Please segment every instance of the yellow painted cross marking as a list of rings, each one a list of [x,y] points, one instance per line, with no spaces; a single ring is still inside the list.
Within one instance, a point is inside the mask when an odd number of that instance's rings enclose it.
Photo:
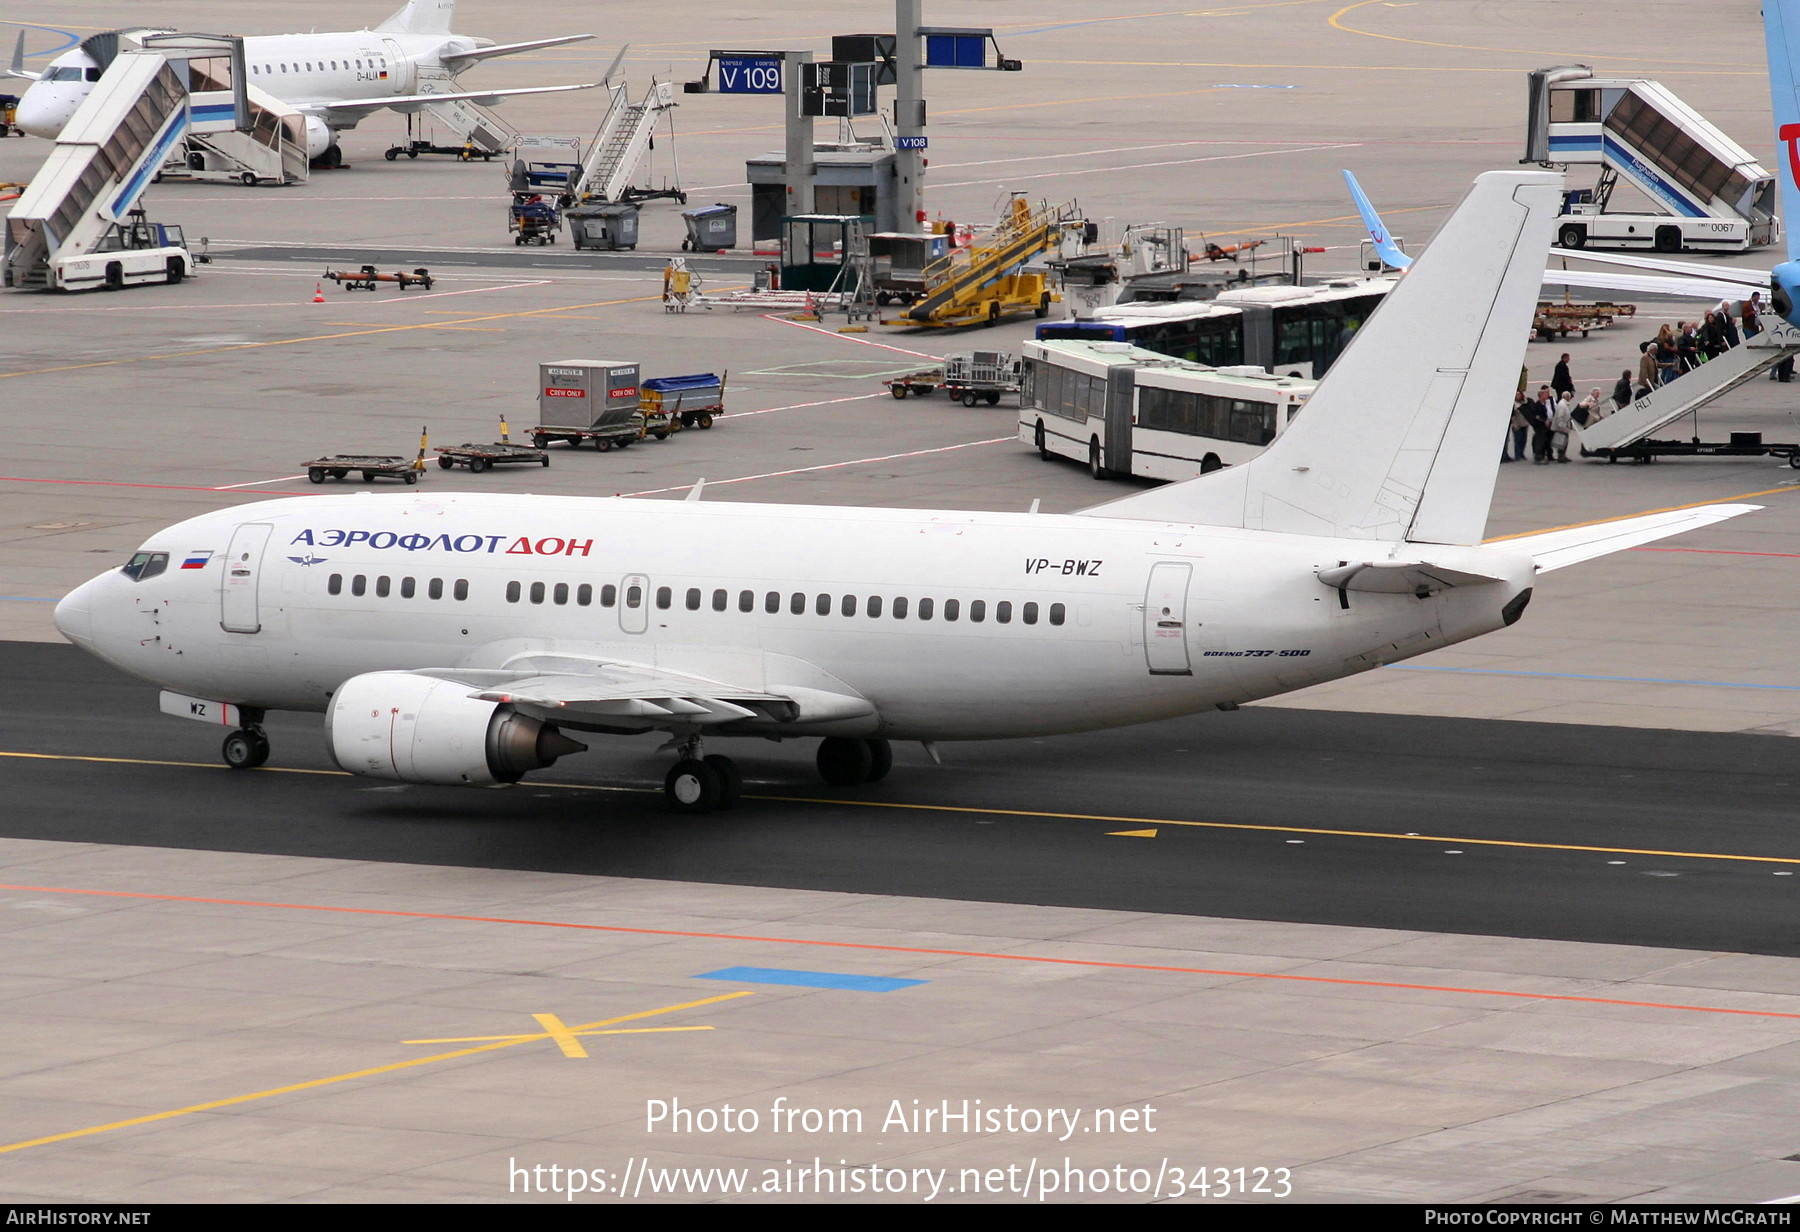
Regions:
[[[533,1014],[534,1019],[546,1030],[542,1033],[529,1033],[403,1040],[407,1044],[430,1044],[505,1041],[521,1043],[550,1039],[556,1041],[566,1057],[585,1058],[589,1055],[579,1041],[579,1036],[677,1032],[713,1030],[711,1026],[597,1029],[600,1024],[570,1027],[553,1014]]]
[[[496,1042],[302,1082],[56,1134],[0,1145],[1,1154],[242,1104],[262,1099],[402,1070],[516,1046],[527,1041],[548,1038],[549,1035],[503,1036]],[[754,994],[743,991],[623,1015],[570,1029],[576,1032],[598,1033],[599,1028],[718,1003]]]

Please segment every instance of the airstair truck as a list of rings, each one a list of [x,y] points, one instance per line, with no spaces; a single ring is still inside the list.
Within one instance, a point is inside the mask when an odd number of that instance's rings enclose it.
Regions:
[[[194,272],[195,261],[176,229],[146,222],[136,203],[176,142],[184,136],[188,121],[187,85],[166,57],[148,50],[121,53],[66,124],[48,158],[7,217],[3,283],[10,288],[113,289],[145,281],[177,283]]]
[[[1525,162],[1555,167],[1587,163],[1601,168],[1594,188],[1569,190],[1557,228],[1558,244],[1565,248],[1599,247],[1732,253],[1775,243],[1781,238],[1774,178],[1751,154],[1657,82],[1640,79],[1596,79],[1587,65],[1568,65],[1530,72]],[[1622,181],[1665,209],[1663,213],[1614,211],[1611,197]]]

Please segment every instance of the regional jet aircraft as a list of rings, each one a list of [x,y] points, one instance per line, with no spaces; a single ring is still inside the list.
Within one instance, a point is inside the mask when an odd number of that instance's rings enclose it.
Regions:
[[[110,663],[164,687],[163,710],[231,728],[222,752],[231,766],[258,766],[271,751],[260,724],[268,709],[324,711],[328,750],[344,771],[407,783],[484,786],[513,782],[598,738],[664,732],[677,758],[664,783],[671,805],[685,812],[729,806],[741,782],[731,759],[703,749],[725,737],[819,738],[818,769],[834,785],[876,781],[890,769],[890,740],[942,741],[1078,732],[1237,706],[1424,653],[1511,625],[1523,616],[1537,574],[1752,511],[1753,505],[1714,505],[1482,544],[1500,450],[1560,197],[1560,174],[1487,172],[1327,375],[1295,424],[1254,461],[1066,516],[424,492],[274,500],[206,514],[155,533],[127,563],[76,588],[54,612],[63,635]]]
[[[588,39],[584,34],[497,45],[492,40],[450,33],[455,0],[412,0],[372,30],[254,37],[244,39],[250,83],[304,113],[309,157],[328,167],[342,163],[335,134],[354,127],[368,113],[383,108],[415,111],[428,103],[464,100],[490,105],[506,96],[588,89],[600,83],[474,91],[430,89],[432,84],[456,85],[455,74],[481,61]],[[100,79],[104,68],[90,41],[55,58],[41,74],[24,70],[22,31],[6,76],[32,80],[17,104],[15,124],[30,135],[54,139]]]

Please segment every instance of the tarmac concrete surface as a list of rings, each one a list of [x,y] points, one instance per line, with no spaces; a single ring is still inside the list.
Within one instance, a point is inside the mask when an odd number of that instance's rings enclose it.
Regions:
[[[0,961],[2,1197],[13,1201],[564,1200],[508,1185],[513,1165],[582,1167],[607,1196],[663,1167],[850,1165],[982,1172],[942,1200],[1011,1200],[1029,1163],[1145,1170],[1167,1201],[1202,1168],[1288,1169],[1294,1197],[1319,1201],[1762,1201],[1800,1193],[1793,1062],[1800,982],[1793,958],[1673,945],[1668,948],[981,901],[929,887],[908,896],[241,852],[230,832],[253,821],[208,789],[155,802],[178,819],[150,843],[69,842],[40,832],[96,811],[82,763],[64,761],[61,793],[0,838],[8,944]],[[823,329],[749,313],[663,313],[657,271],[683,235],[673,204],[646,206],[641,249],[626,259],[511,245],[499,165],[381,159],[405,125],[387,113],[345,136],[350,167],[283,190],[165,182],[149,198],[155,215],[209,238],[217,260],[186,285],[105,296],[0,296],[0,640],[46,642],[52,601],[181,516],[309,488],[296,465],[325,451],[411,452],[424,425],[438,445],[529,427],[537,362],[579,356],[634,357],[652,374],[728,370],[731,413],[714,428],[606,455],[561,453],[530,474],[430,472],[434,487],[675,497],[705,477],[708,499],[1073,510],[1120,492],[1018,444],[1012,410],[889,398],[879,381],[971,345],[1017,345],[1030,320],[968,335]],[[1527,0],[1277,3],[1120,15],[1061,0],[1031,7],[930,0],[927,22],[992,26],[1023,73],[931,73],[930,211],[979,224],[1014,190],[1080,206],[1111,225],[1163,220],[1220,243],[1279,237],[1328,248],[1311,269],[1353,269],[1360,230],[1338,172],[1350,167],[1416,252],[1477,173],[1519,159],[1526,70],[1573,61],[1658,79],[1774,166],[1756,4],[1592,6]],[[1267,704],[1373,714],[1555,723],[1571,744],[1690,731],[1777,742],[1800,731],[1800,671],[1793,660],[1797,471],[1759,459],[1502,467],[1489,534],[1502,535],[1693,503],[1745,499],[1764,511],[1544,577],[1524,622],[1480,641]],[[472,69],[494,87],[596,79],[624,41],[633,88],[698,76],[708,48],[827,46],[828,36],[886,26],[884,5],[503,4],[463,0],[456,27],[506,42],[592,29],[600,38]],[[680,177],[692,200],[749,203],[742,164],[781,140],[770,100],[687,94],[650,174]],[[33,55],[90,30],[154,20],[195,30],[355,29],[387,6],[97,2],[11,12]],[[966,1099],[1034,1109],[1158,1109],[1143,1127],[1074,1134],[886,1131],[885,1112]],[[1608,385],[1656,323],[1695,314],[1694,305],[1642,300],[1633,322],[1527,352],[1534,382],[1567,350],[1582,388]],[[363,253],[432,253],[433,291],[312,294],[326,262]],[[1754,381],[1707,410],[1694,431],[1800,440],[1790,386]],[[604,100],[593,92],[515,99],[503,111],[522,132],[589,136]],[[676,1133],[644,1128],[649,1100],[759,1110],[757,1130]],[[787,1135],[768,1113],[781,1096],[791,1108],[862,1110],[864,1127]],[[926,981],[884,990],[780,984],[737,967]],[[48,144],[0,140],[0,181],[29,179]],[[716,1200],[691,1173],[641,1200]],[[1757,929],[1777,933],[1793,907],[1756,895]],[[749,278],[729,257],[701,267],[715,290]],[[108,756],[104,743],[68,738],[56,757]],[[1216,1187],[1179,1201],[1280,1200]],[[643,1026],[709,1030],[578,1036]],[[1495,873],[1529,898],[1529,871]]]

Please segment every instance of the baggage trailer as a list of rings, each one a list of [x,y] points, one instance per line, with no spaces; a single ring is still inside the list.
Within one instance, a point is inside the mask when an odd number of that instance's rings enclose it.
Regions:
[[[940,368],[924,369],[899,377],[884,380],[882,384],[888,387],[894,399],[903,399],[909,395],[922,396],[928,395],[944,384],[944,369]]]
[[[355,271],[326,269],[323,278],[339,283],[344,290],[361,290],[376,291],[379,283],[388,282],[396,283],[403,291],[415,286],[430,290],[434,282],[428,268],[416,268],[409,273],[405,271],[396,271],[391,274],[380,273],[374,265],[365,264]]]
[[[311,483],[323,484],[327,477],[343,481],[351,471],[360,472],[363,482],[372,482],[379,476],[399,479],[408,486],[418,483],[422,472],[422,464],[417,458],[396,456],[340,454],[313,459],[302,464]]]
[[[1002,394],[1018,394],[1020,387],[1020,364],[1018,359],[1010,354],[992,351],[975,351],[945,355],[944,386],[948,395],[971,408],[984,400],[989,406],[998,405]]]
[[[542,449],[503,441],[487,443],[465,443],[461,445],[436,447],[439,468],[449,469],[457,465],[464,465],[473,473],[482,473],[497,465],[535,463],[545,467],[549,466],[549,455]]]
[[[661,439],[668,434],[655,426],[659,420],[672,431],[682,428],[710,429],[716,416],[724,414],[723,396],[724,378],[711,372],[649,379],[642,382],[642,403],[647,430]]]
[[[534,446],[541,450],[553,441],[565,441],[574,449],[591,440],[599,451],[626,447],[644,435],[646,423],[641,404],[638,362],[577,359],[540,363],[538,387],[539,424],[530,431]]]

